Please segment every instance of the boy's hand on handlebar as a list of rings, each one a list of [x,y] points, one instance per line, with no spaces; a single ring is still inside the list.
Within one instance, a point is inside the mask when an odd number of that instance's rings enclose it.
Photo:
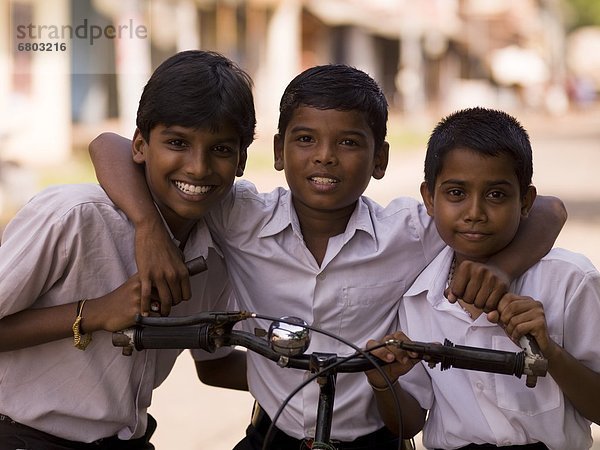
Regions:
[[[419,363],[418,354],[400,349],[397,345],[389,345],[372,351],[371,354],[384,361],[390,363],[381,367],[391,381],[394,382],[401,376],[409,372],[415,364]],[[383,340],[379,341],[375,340],[369,340],[367,344],[367,350],[390,340],[403,341],[412,342],[402,331],[398,331],[393,334],[385,336]],[[369,382],[373,386],[377,388],[385,388],[387,385],[386,381],[377,369],[373,369],[365,372]]]
[[[506,274],[499,269],[493,266],[473,261],[462,261],[455,269],[450,285],[445,294],[449,301],[453,303],[460,299],[469,304],[472,304],[487,313],[496,309],[499,302],[502,297],[508,290],[510,280]]]
[[[116,289],[105,296],[94,299],[90,299],[85,305],[82,324],[84,329],[88,331],[104,330],[113,332],[122,330],[135,325],[136,321],[136,316],[140,311],[140,300],[141,284],[139,276],[136,274],[131,277],[124,283]]]
[[[191,290],[188,270],[185,265],[181,251],[174,245],[162,223],[156,224],[149,223],[144,226],[137,226],[135,236],[136,259],[141,285],[141,313],[146,316],[151,312],[159,312],[164,316],[169,315],[171,307],[184,300],[189,300],[191,296]],[[151,309],[151,303],[158,300],[161,307],[157,308]]]
[[[541,302],[537,301],[530,297],[508,293],[502,297],[496,310],[489,312],[487,316],[488,320],[493,323],[497,323],[503,327],[506,333],[514,342],[518,342],[521,337],[528,334],[534,337],[542,354],[547,358],[550,356],[551,351],[556,344],[551,339],[549,335],[543,305]]]

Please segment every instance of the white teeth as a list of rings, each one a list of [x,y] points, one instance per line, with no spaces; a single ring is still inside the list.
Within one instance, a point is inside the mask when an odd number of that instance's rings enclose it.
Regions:
[[[337,181],[333,179],[329,178],[319,177],[312,177],[311,180],[319,184],[333,184],[337,183]]]
[[[213,188],[210,186],[198,186],[185,183],[179,181],[175,181],[175,184],[178,189],[187,194],[204,194],[209,192]]]

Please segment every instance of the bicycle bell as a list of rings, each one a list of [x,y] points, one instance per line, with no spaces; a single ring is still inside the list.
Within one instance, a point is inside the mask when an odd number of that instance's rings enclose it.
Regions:
[[[275,352],[285,356],[294,356],[302,354],[306,351],[310,343],[310,333],[306,322],[300,318],[288,316],[284,316],[278,321],[272,322],[269,329],[267,338],[270,346]]]

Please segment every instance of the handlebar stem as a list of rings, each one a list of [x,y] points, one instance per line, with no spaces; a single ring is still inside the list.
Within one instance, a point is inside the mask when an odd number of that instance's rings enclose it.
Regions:
[[[330,439],[330,432],[332,423],[336,385],[336,372],[326,369],[337,361],[337,355],[326,353],[312,353],[310,360],[310,370],[314,373],[321,373],[317,380],[320,391],[317,410],[317,417],[314,441],[312,448],[320,448],[318,443],[327,443]]]

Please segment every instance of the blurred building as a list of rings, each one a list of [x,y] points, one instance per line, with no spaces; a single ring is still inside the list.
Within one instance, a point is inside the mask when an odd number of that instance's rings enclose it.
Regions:
[[[442,112],[472,103],[510,107],[516,105],[559,112],[566,107],[565,33],[557,0],[99,0],[0,0],[0,29],[7,30],[9,39],[0,40],[0,110],[3,118],[0,127],[0,158],[22,161],[28,164],[45,164],[68,158],[75,144],[84,143],[99,130],[108,128],[129,135],[133,133],[135,113],[142,88],[150,73],[163,59],[177,51],[194,48],[220,51],[244,67],[255,80],[259,128],[270,134],[276,122],[277,103],[285,85],[302,69],[319,63],[346,63],[364,69],[380,82],[393,108],[407,115]],[[52,47],[41,52],[40,45]]]

